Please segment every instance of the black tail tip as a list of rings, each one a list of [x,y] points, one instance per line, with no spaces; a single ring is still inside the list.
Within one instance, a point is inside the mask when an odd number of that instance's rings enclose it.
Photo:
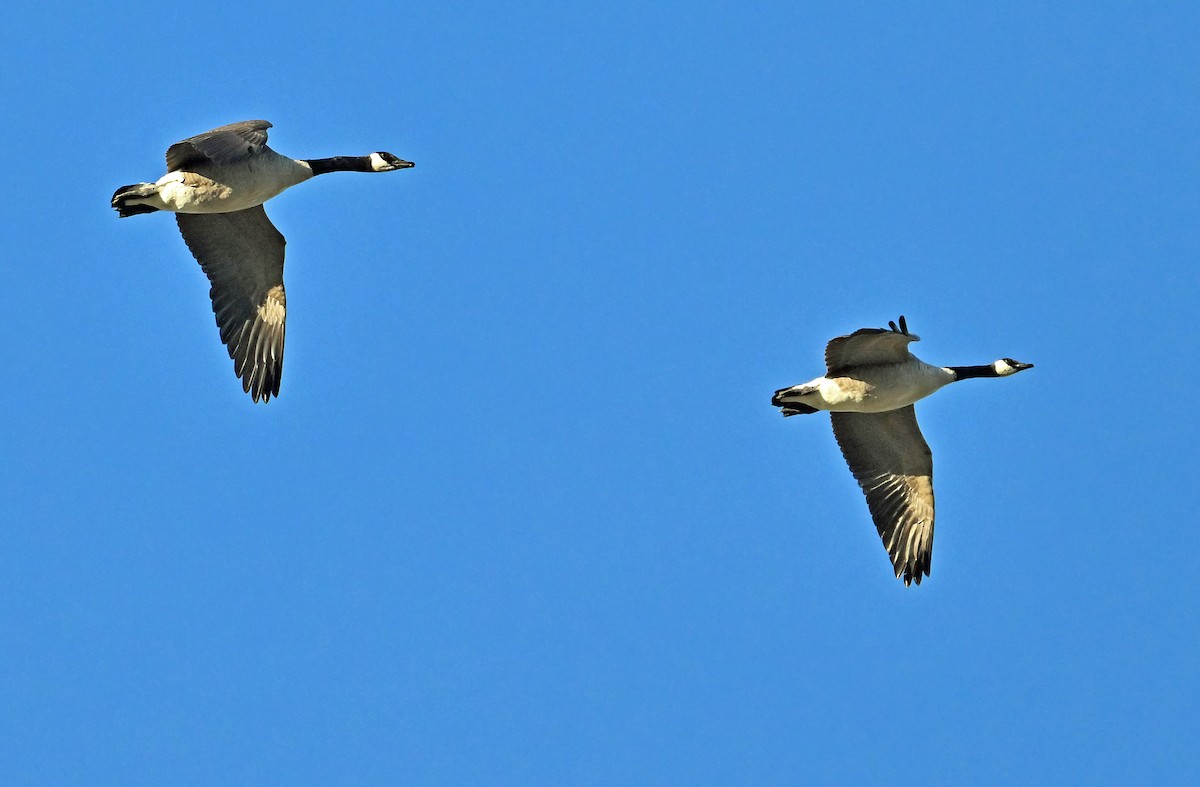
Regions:
[[[121,218],[147,213],[157,212],[159,209],[154,207],[143,205],[134,205],[130,206],[114,206],[118,213],[118,217]]]
[[[127,203],[128,198],[138,196],[146,196],[145,187],[151,184],[139,183],[120,187],[114,192],[110,204],[118,212],[118,216],[122,218],[134,215],[155,212],[160,209],[148,205],[142,204],[131,205]]]
[[[788,416],[800,414],[810,414],[818,412],[817,408],[812,407],[806,404],[796,401],[789,401],[785,396],[790,392],[795,393],[792,387],[787,389],[781,389],[775,392],[771,400],[772,405],[780,408],[784,416]]]

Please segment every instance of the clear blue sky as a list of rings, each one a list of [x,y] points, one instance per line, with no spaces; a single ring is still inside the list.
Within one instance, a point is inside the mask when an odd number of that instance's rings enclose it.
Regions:
[[[0,423],[0,780],[12,784],[802,784],[913,781],[936,784],[1195,783],[1198,736],[1196,320],[1200,311],[1200,11],[1194,3],[471,3],[341,4],[322,10],[216,2],[200,5],[20,5],[0,27],[3,171],[4,420]],[[165,214],[118,220],[107,204],[116,186],[161,175],[167,145],[222,123],[268,118],[272,148],[301,158],[388,150],[418,165],[395,175],[331,175],[288,192],[267,207],[288,240],[288,357],[279,400],[255,407],[241,390],[217,336],[203,275]],[[823,415],[783,420],[768,403],[773,389],[819,375],[828,338],[904,315],[924,340],[913,348],[928,361],[970,365],[1009,355],[1038,367],[1010,380],[962,383],[917,406],[937,466],[938,530],[931,577],[918,589],[897,582]]]

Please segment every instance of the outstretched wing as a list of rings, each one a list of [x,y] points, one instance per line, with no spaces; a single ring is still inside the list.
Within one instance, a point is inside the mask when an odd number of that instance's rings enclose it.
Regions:
[[[858,330],[851,334],[834,338],[827,344],[825,356],[828,377],[837,376],[849,368],[882,364],[901,363],[912,358],[907,345],[914,341],[919,341],[919,337],[908,332],[906,320],[902,315],[899,320],[899,328],[893,321],[888,329],[876,328],[866,328]]]
[[[831,419],[835,436],[849,467],[864,492],[872,518],[893,565],[896,577],[902,577],[906,585],[929,575],[934,527],[934,495],[932,483],[932,454],[918,426],[912,405],[900,409],[877,413],[832,412]]]
[[[255,402],[279,395],[285,336],[286,301],[283,280],[285,239],[271,223],[261,205],[232,213],[198,214],[177,213],[176,218],[184,240],[211,282],[210,295],[221,338],[234,362],[235,372]]]
[[[166,153],[167,171],[171,172],[193,164],[207,162],[219,165],[228,165],[257,154],[263,149],[267,140],[267,129],[273,125],[266,120],[251,120],[229,124],[189,138],[172,145]]]

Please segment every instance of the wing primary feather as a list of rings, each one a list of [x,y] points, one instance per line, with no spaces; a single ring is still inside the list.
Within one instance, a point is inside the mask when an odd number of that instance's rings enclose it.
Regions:
[[[266,401],[278,392],[284,344],[283,340],[286,322],[286,301],[283,284],[284,238],[270,222],[261,205],[246,210],[220,214],[175,214],[185,241],[211,282],[210,295],[220,336],[227,349],[243,388],[256,401]]]
[[[834,434],[850,469],[863,491],[871,516],[897,577],[903,577],[907,584],[929,574],[934,524],[934,503],[932,483],[932,456],[916,422],[914,409],[910,406],[881,413],[830,413]]]

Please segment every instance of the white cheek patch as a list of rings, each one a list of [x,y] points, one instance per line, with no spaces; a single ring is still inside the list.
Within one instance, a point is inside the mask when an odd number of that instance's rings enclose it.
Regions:
[[[372,153],[370,156],[370,163],[373,170],[378,172],[381,171],[388,171],[393,167],[378,153]]]
[[[1012,374],[1017,370],[1002,360],[998,360],[993,363],[993,367],[997,374],[1001,376],[1006,376]]]

